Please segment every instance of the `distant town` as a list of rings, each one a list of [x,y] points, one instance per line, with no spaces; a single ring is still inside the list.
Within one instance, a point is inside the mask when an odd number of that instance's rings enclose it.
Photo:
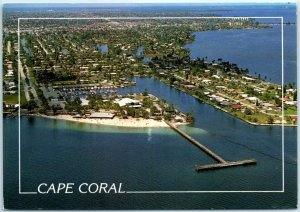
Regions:
[[[290,84],[283,86],[272,83],[267,77],[256,74],[251,76],[248,69],[239,68],[238,64],[234,64],[221,58],[210,60],[206,58],[191,59],[189,50],[183,46],[194,41],[193,32],[213,30],[248,29],[264,29],[272,26],[260,24],[249,18],[216,19],[204,18],[200,19],[107,19],[81,20],[22,20],[19,44],[15,25],[8,21],[4,22],[3,53],[3,79],[4,113],[10,116],[16,116],[20,107],[21,115],[40,115],[48,117],[58,117],[70,120],[108,120],[117,119],[120,126],[129,126],[122,124],[128,120],[151,120],[156,121],[151,124],[147,121],[145,126],[154,126],[163,121],[181,124],[188,124],[201,117],[193,117],[191,113],[185,114],[177,110],[174,106],[150,93],[145,89],[143,93],[131,93],[124,95],[118,94],[118,89],[126,87],[135,86],[137,77],[153,77],[200,100],[253,125],[274,125],[297,126],[297,91],[294,84]],[[18,81],[18,70],[22,81]],[[20,89],[20,106],[19,101],[18,89]],[[112,122],[99,121],[103,124]],[[284,117],[281,116],[284,109]]]

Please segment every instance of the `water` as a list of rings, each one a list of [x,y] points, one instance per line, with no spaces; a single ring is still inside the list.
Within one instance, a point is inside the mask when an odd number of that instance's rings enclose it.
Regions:
[[[103,54],[107,54],[108,52],[108,45],[106,44],[96,44],[98,45],[93,45],[94,48],[98,49],[99,52]]]
[[[120,93],[135,92],[142,92],[146,88],[149,92],[174,104],[176,108],[184,112],[192,112],[196,118],[194,125],[181,127],[187,132],[227,160],[235,160],[255,158],[258,162],[256,166],[240,167],[200,173],[194,171],[195,164],[206,164],[214,162],[209,157],[169,128],[163,128],[129,129],[125,128],[97,126],[35,117],[32,123],[25,117],[21,117],[22,187],[22,191],[35,191],[36,186],[42,182],[122,182],[126,191],[155,191],[164,190],[169,191],[200,190],[204,191],[211,190],[281,190],[281,127],[254,127],[199,101],[188,95],[153,79],[144,78],[138,79],[136,87],[122,89]],[[134,209],[141,208],[145,209],[220,208],[269,208],[274,206],[289,207],[294,207],[296,203],[296,128],[285,128],[285,193],[243,194],[224,193],[220,194],[152,194],[87,195],[74,194],[70,195],[27,196],[16,195],[18,187],[18,174],[14,171],[18,169],[17,119],[4,119],[4,135],[6,139],[4,144],[5,192],[5,202],[9,208],[80,209]],[[236,199],[234,204],[230,199]],[[34,200],[39,197],[39,201]]]
[[[66,49],[62,49],[62,51],[61,51],[64,55],[68,55],[69,53],[70,52]]]
[[[142,61],[146,63],[151,62],[151,59],[147,57],[143,56],[143,52],[144,48],[145,47],[141,46],[137,49],[136,54],[137,57],[142,57]]]
[[[25,38],[21,38],[23,39],[20,39],[21,44],[25,52],[26,52],[31,58],[32,54],[29,48],[26,47],[26,44],[27,42]]]
[[[281,26],[274,26],[273,28],[267,29],[241,30],[227,30],[217,31],[195,32],[195,41],[185,46],[187,48],[191,50],[191,58],[204,58],[207,56],[207,60],[216,60],[221,57],[224,61],[229,61],[238,64],[239,67],[244,68],[248,68],[251,75],[256,76],[261,75],[261,77],[273,82],[281,84],[282,80],[281,75]],[[296,39],[296,27],[292,25],[284,27],[284,83],[287,84],[296,82]]]
[[[139,57],[144,56],[142,55],[144,48],[145,47],[141,46],[137,49],[136,54],[136,56]]]
[[[219,57],[237,64],[243,68],[248,68],[250,72],[253,76],[260,74],[263,79],[266,75],[268,80],[280,84],[282,83],[281,70],[281,26],[275,26],[271,29],[255,30],[229,30],[202,32],[195,32],[196,40],[191,44],[185,46],[191,50],[191,58],[206,57],[210,60],[217,60]],[[212,5],[200,6],[202,11],[213,15],[228,17],[234,16],[239,17],[283,17],[283,23],[296,23],[296,8],[294,4],[259,4],[261,5],[237,4],[233,5],[227,4],[221,4],[218,6]],[[283,44],[284,50],[284,84],[292,83],[296,83],[297,74],[296,63],[296,25],[284,25],[284,40]],[[255,20],[262,23],[273,23],[280,24],[282,19],[276,18],[259,18]]]

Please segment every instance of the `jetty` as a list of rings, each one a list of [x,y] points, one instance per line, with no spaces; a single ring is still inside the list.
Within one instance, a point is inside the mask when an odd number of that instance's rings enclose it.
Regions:
[[[228,161],[224,159],[220,156],[208,148],[186,133],[178,128],[174,125],[167,121],[165,121],[171,128],[185,138],[190,142],[203,151],[217,162],[217,163],[206,165],[196,165],[196,171],[203,171],[217,169],[222,168],[226,168],[236,166],[243,166],[247,165],[256,164],[256,160],[254,159],[243,160],[235,161]]]

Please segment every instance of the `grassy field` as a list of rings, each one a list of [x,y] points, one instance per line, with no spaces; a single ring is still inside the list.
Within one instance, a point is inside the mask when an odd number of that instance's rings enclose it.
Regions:
[[[19,102],[18,97],[18,93],[14,94],[3,94],[3,101],[7,104],[17,104],[19,103],[18,100]],[[21,102],[26,102],[26,98],[25,97],[24,92],[25,91],[21,90],[21,94],[20,98]]]
[[[3,94],[3,101],[7,104],[17,104],[18,102],[18,94]]]
[[[297,108],[294,106],[290,106],[292,107],[288,107],[284,112],[284,115],[297,115]],[[283,113],[279,111],[267,111],[268,113],[273,114],[281,115]]]

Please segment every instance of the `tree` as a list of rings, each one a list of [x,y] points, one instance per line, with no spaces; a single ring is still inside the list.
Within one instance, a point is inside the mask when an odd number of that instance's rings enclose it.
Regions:
[[[250,109],[246,108],[244,112],[246,115],[251,115],[252,113],[252,111]]]
[[[146,88],[143,93],[143,96],[148,96],[148,92]]]
[[[146,119],[149,119],[150,117],[150,115],[148,111],[144,110],[142,112],[142,117]]]
[[[147,108],[151,108],[153,104],[153,103],[150,98],[144,98],[143,101],[143,106]]]
[[[295,91],[293,95],[293,101],[297,101],[297,91]]]
[[[175,109],[173,104],[172,104],[168,105],[168,107],[164,110],[167,112],[172,113],[176,110]]]
[[[171,85],[173,85],[176,80],[176,79],[173,74],[169,79]]]
[[[75,106],[80,106],[82,102],[79,97],[76,97],[73,102]]]
[[[255,105],[258,106],[259,106],[259,103],[257,99],[256,100]]]
[[[272,116],[268,116],[267,123],[269,124],[273,124],[274,120]]]
[[[190,123],[192,123],[196,120],[195,119],[192,115],[191,113],[188,113],[186,117],[186,121]]]
[[[164,119],[168,121],[170,121],[172,117],[170,113],[164,113]]]
[[[32,111],[33,109],[37,107],[37,105],[35,101],[31,99],[32,100],[30,100],[24,104],[20,106],[22,107],[20,108],[28,109],[28,111]]]
[[[134,117],[135,115],[135,109],[133,108],[127,108],[127,112],[128,116]]]
[[[275,102],[276,106],[280,107],[282,105],[282,101],[278,98],[275,98]]]

